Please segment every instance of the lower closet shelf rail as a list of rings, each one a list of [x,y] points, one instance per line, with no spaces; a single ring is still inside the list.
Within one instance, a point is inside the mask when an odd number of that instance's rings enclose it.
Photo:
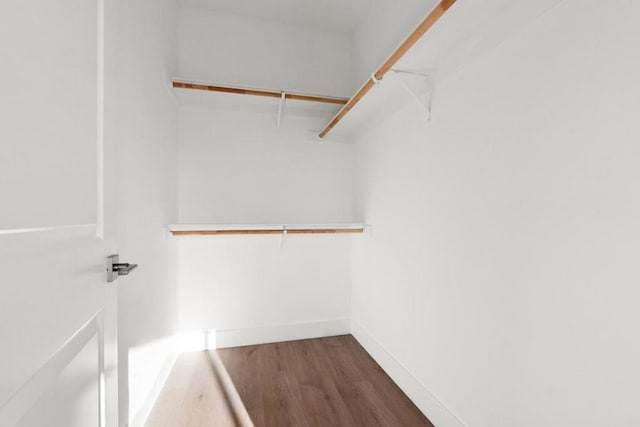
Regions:
[[[218,228],[212,227],[170,227],[170,231],[173,236],[187,236],[226,235],[272,235],[295,234],[352,234],[363,233],[365,229],[365,225],[357,225],[355,226],[303,227],[290,227],[284,226],[276,227],[255,228],[232,227],[227,226]]]

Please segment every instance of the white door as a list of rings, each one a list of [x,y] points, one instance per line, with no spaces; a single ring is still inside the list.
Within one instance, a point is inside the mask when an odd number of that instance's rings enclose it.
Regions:
[[[117,424],[116,283],[106,283],[105,263],[107,256],[117,252],[110,207],[114,196],[113,172],[115,168],[110,139],[114,97],[104,89],[111,81],[104,52],[112,50],[113,7],[109,0],[1,0],[0,5],[0,426],[32,426],[71,427],[112,426]]]

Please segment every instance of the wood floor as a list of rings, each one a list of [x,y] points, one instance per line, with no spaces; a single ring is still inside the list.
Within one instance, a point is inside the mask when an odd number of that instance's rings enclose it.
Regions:
[[[433,426],[366,352],[351,335],[224,349],[217,351],[255,427],[318,426]],[[226,395],[215,375],[206,352],[182,354],[168,381],[147,425],[152,427],[175,426],[236,426],[237,419],[229,408]]]
[[[179,356],[154,406],[146,425],[148,427],[194,427],[215,426],[225,427],[238,425],[225,391],[211,363],[208,352],[204,351],[184,353]]]

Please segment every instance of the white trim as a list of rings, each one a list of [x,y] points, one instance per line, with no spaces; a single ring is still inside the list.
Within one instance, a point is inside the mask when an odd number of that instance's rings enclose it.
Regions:
[[[96,231],[96,237],[101,240],[104,239],[105,225],[105,153],[104,147],[105,123],[105,9],[104,0],[98,0],[97,39],[97,79],[96,128]]]
[[[129,425],[131,427],[143,427],[146,423],[168,378],[177,359],[177,353],[172,353],[168,358],[160,371],[154,384],[145,401],[133,418]]]
[[[436,427],[467,427],[467,425],[457,416],[441,401],[417,378],[384,348],[380,342],[369,333],[366,329],[356,322],[352,320],[351,325],[351,333],[364,348],[392,379]]]
[[[41,396],[51,387],[62,372],[74,359],[93,337],[101,338],[102,334],[100,330],[102,311],[95,315],[74,333],[24,385],[15,393],[9,399],[0,409],[0,425],[5,426],[15,425],[36,403]],[[104,371],[100,371],[98,375],[103,376]],[[102,348],[99,343],[99,353]],[[98,357],[102,360],[102,353]],[[102,363],[99,368],[104,368]]]
[[[175,346],[177,353],[181,353],[208,350],[216,350],[216,330],[192,330],[190,331],[183,331],[175,335]]]
[[[220,330],[216,331],[216,348],[224,348],[278,342],[342,335],[350,333],[350,318],[340,318],[334,319],[292,324],[275,325],[258,327],[224,330]]]

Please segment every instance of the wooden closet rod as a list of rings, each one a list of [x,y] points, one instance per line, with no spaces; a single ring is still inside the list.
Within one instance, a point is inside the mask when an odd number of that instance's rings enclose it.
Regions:
[[[377,81],[382,80],[386,74],[406,53],[444,14],[457,0],[442,0],[431,12],[391,55],[381,67],[360,89],[346,104],[323,130],[319,135],[320,138],[324,138],[344,117],[350,111],[375,85]]]
[[[246,95],[259,96],[275,98],[281,98],[284,93],[284,99],[286,99],[315,102],[343,105],[347,103],[348,99],[344,98],[340,98],[320,96],[289,93],[266,90],[242,88],[214,85],[210,85],[184,82],[177,81],[173,81],[172,84],[174,88],[179,88],[197,90],[228,93]]]
[[[257,235],[286,234],[312,234],[330,234],[363,233],[364,228],[353,228],[345,229],[329,228],[321,229],[313,228],[311,229],[249,229],[227,230],[172,230],[171,233],[175,236],[198,235]]]

